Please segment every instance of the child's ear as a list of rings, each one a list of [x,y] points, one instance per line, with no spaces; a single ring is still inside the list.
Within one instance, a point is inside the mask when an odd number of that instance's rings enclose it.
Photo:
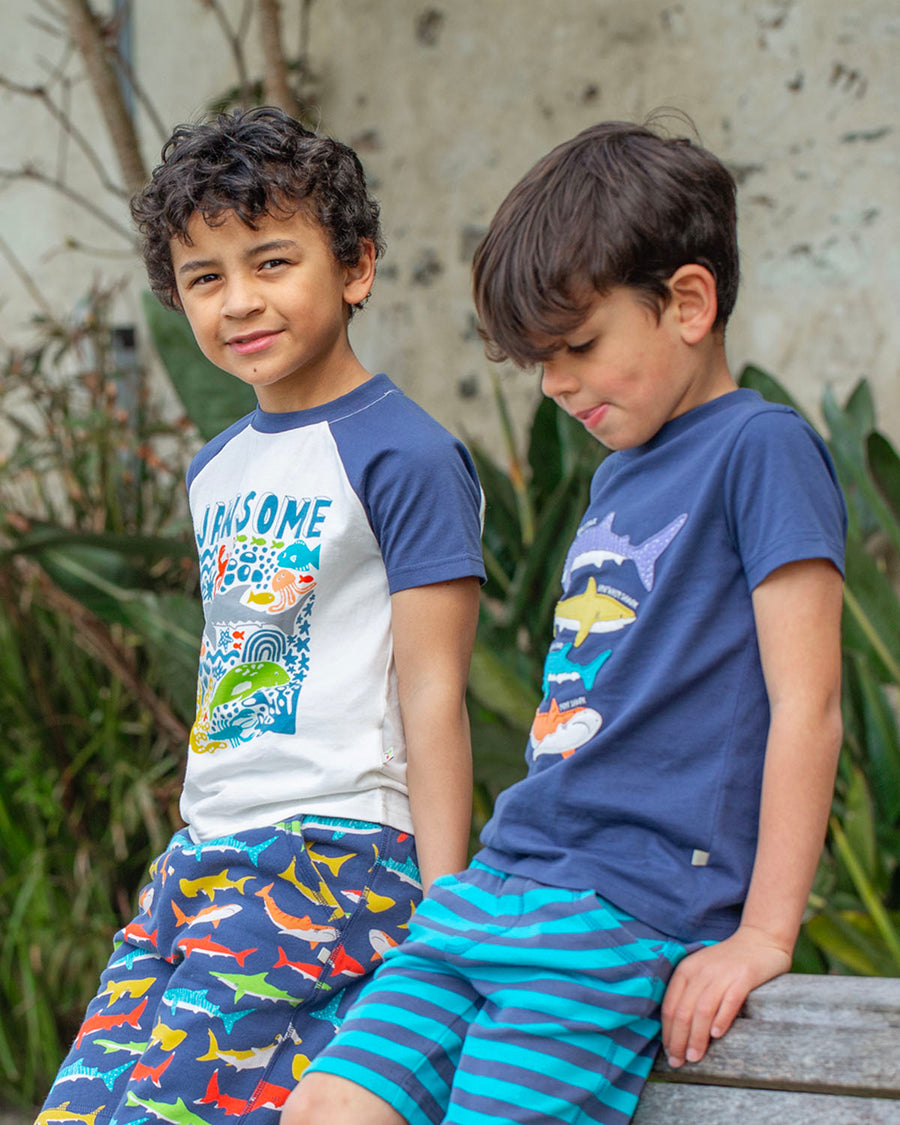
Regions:
[[[709,334],[716,320],[718,308],[715,278],[709,269],[697,263],[688,263],[678,269],[671,277],[668,282],[672,296],[672,302],[682,339],[689,344],[697,344]]]
[[[349,306],[357,305],[367,297],[374,281],[376,256],[374,243],[369,239],[365,238],[360,240],[359,247],[359,257],[355,265],[345,268],[344,300]]]

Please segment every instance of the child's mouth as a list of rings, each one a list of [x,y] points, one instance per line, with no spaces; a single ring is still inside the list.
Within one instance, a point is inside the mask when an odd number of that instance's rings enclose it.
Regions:
[[[241,336],[232,337],[227,342],[227,346],[240,355],[252,354],[265,349],[279,335],[279,331],[260,331]]]
[[[602,420],[608,409],[608,404],[604,403],[600,405],[577,413],[576,418],[589,430],[597,426]]]

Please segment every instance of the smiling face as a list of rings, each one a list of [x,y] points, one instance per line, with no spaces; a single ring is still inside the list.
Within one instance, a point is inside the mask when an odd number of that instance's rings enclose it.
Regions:
[[[658,316],[634,290],[620,286],[595,300],[582,324],[557,339],[536,341],[540,346],[551,345],[556,349],[543,365],[542,391],[566,412],[581,421],[594,437],[612,450],[628,449],[649,441],[667,421],[736,388],[727,368],[721,339],[709,333],[709,309],[701,310],[689,276],[685,277],[687,284],[673,286],[673,296]]]
[[[335,259],[324,230],[302,210],[286,218],[263,215],[252,229],[230,211],[217,218],[212,226],[197,212],[187,225],[188,240],[173,239],[170,245],[179,301],[202,351],[214,365],[252,385],[263,410],[283,412],[318,406],[352,390],[370,377],[350,348],[347,333],[348,307],[365,299],[374,277],[374,251],[370,242],[362,240],[358,265],[346,268]]]

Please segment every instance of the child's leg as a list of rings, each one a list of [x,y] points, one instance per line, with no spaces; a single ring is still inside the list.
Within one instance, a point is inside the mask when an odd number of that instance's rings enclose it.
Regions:
[[[352,1118],[339,1116],[339,1087],[326,1085],[325,1075],[339,1076],[379,1096],[412,1125],[493,1125],[497,1121],[542,1123],[548,1120],[623,1124],[630,1120],[658,1046],[660,1003],[669,975],[685,950],[659,933],[634,921],[593,895],[554,889],[526,880],[501,876],[476,865],[457,880],[439,880],[413,920],[409,941],[381,969],[352,1012],[340,1034],[311,1068],[318,1081],[307,1097],[303,1083],[289,1107],[286,1125],[356,1125]],[[331,1099],[330,1117],[320,1108]]]
[[[332,1038],[347,1007],[386,949],[403,939],[410,914],[420,895],[412,839],[380,825],[306,819],[196,846],[185,840],[167,856],[148,926],[172,965],[166,989],[156,998],[159,1020],[142,1056],[111,1097],[98,1098],[82,1112],[97,1114],[93,1125],[125,1125],[148,1116],[223,1124],[252,1111],[257,1125],[275,1125],[279,1110],[308,1062]]]

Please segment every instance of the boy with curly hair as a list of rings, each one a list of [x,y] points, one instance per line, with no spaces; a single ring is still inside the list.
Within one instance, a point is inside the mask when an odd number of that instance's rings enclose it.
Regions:
[[[178,1122],[273,1121],[307,1063],[331,1039],[347,1008],[385,952],[403,939],[423,885],[466,864],[471,805],[471,770],[465,692],[483,570],[480,552],[480,487],[467,451],[386,378],[368,373],[349,346],[347,323],[368,298],[382,245],[378,213],[354,151],[268,107],[176,129],[148,186],[132,200],[152,288],[165,305],[184,311],[203,353],[223,371],[253,386],[259,406],[199,451],[187,472],[205,615],[194,726],[181,802],[185,824],[153,866],[137,917],[126,925],[39,1121],[89,1120],[95,1125],[156,1120]]]

